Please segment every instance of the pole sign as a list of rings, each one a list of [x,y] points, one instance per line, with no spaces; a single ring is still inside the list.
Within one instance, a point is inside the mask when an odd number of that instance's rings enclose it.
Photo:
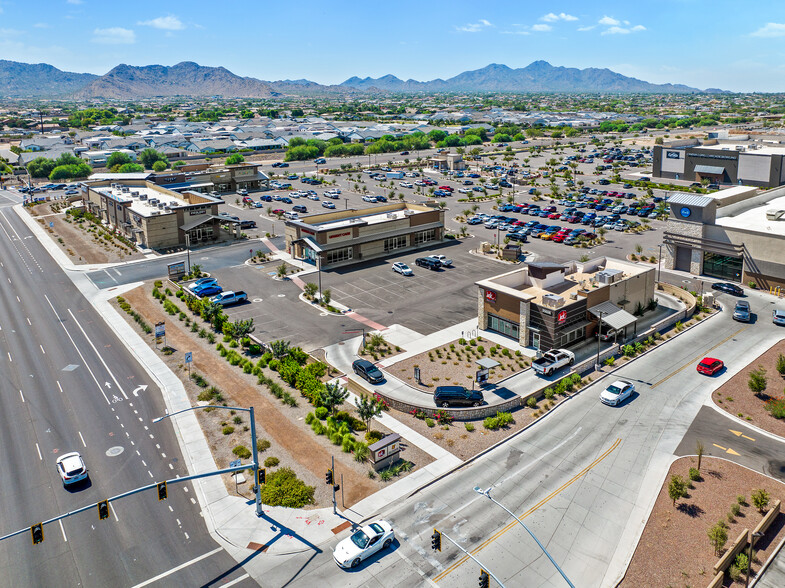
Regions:
[[[229,467],[232,468],[241,466],[242,461],[240,460],[242,459],[238,459],[230,462]]]
[[[420,376],[421,376],[419,367],[414,367],[414,378],[417,383],[420,383]]]
[[[489,369],[481,369],[476,371],[476,382],[481,384],[487,381],[489,377]]]
[[[185,363],[188,364],[192,363],[192,352],[186,352],[185,355]]]
[[[155,324],[155,329],[154,333],[156,338],[164,337],[165,335],[165,322],[160,322]]]
[[[185,268],[185,261],[172,263],[167,265],[169,279],[174,280],[178,280],[185,276],[186,271]]]

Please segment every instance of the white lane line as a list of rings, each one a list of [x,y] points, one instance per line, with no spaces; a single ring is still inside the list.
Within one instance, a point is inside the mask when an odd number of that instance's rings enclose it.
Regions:
[[[250,577],[248,573],[245,573],[245,574],[228,583],[222,584],[222,588],[228,588]],[[188,538],[186,532],[186,538]]]
[[[170,469],[173,470],[173,466],[170,462],[170,464],[168,464]]]
[[[142,463],[144,467],[147,467],[147,465],[145,461],[143,460],[142,459]]]
[[[42,345],[40,343],[39,346],[43,354],[47,354],[46,353]]]
[[[171,513],[172,511],[173,513],[173,507],[170,505],[168,505],[168,507]]]
[[[185,493],[188,493],[189,491],[187,486],[184,486],[183,489]]]
[[[39,445],[40,444],[36,443],[36,448],[38,453],[39,459],[40,460],[42,461],[42,456]]]
[[[30,317],[26,317],[26,319],[28,323],[28,325],[32,326],[31,325],[31,322],[29,318]]]
[[[184,535],[186,539],[187,540],[191,539],[190,538],[187,532],[185,532]]]
[[[59,522],[60,526],[64,541],[67,542],[68,540],[65,533],[64,528],[62,521],[62,519],[61,519],[57,522]]]
[[[20,396],[23,403],[25,403],[25,399],[22,390],[19,390]]]
[[[86,443],[82,435],[81,431],[78,432],[81,442],[83,443],[83,447],[87,448],[86,447]]]
[[[21,301],[18,295],[16,297],[18,302],[21,303]]]
[[[58,387],[61,393],[63,392],[62,386],[61,385],[59,381],[56,381]]]
[[[137,455],[139,456],[141,455],[139,451],[140,450],[136,450]]]
[[[195,499],[191,497],[190,500],[192,504],[196,504],[196,500]]]
[[[44,295],[53,312],[69,338],[80,357],[83,363],[92,377],[96,385],[103,396],[107,404],[111,406],[111,403],[106,395],[92,370],[65,326],[63,321],[54,308],[47,294]]]
[[[152,473],[148,470],[148,473],[151,478],[153,478],[154,477]]]
[[[132,588],[142,588],[158,581],[189,566],[218,553],[224,550],[220,547],[173,568],[154,577],[142,583],[136,585]]]
[[[110,502],[109,501],[109,505],[115,518],[118,523],[119,521],[119,519],[112,503]]]
[[[9,358],[9,362],[13,362],[10,352],[7,352],[8,358]]]
[[[166,459],[166,455],[165,453],[161,453],[162,458]]]
[[[124,398],[128,401],[128,397],[114,374],[109,368],[106,362],[84,330],[79,322],[69,308],[68,311],[74,321],[79,328],[101,362],[111,377],[117,387],[121,392]]]
[[[182,526],[182,524],[180,520],[178,519],[180,518],[176,519],[176,523],[177,521],[178,526]]]
[[[112,267],[112,271],[114,271],[118,276],[122,276],[121,271],[120,273],[117,269],[113,268]]]

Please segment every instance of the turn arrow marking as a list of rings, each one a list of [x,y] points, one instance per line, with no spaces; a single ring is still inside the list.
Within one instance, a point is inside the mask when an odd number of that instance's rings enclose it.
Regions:
[[[732,449],[723,447],[715,443],[713,445],[729,454],[739,456],[740,454],[736,452]]]
[[[732,433],[738,437],[740,436],[744,438],[754,442],[755,440],[756,439],[747,436],[742,433],[741,431],[729,430]]]
[[[141,391],[145,391],[148,387],[148,385],[141,385],[132,391],[132,392],[135,397],[138,397],[138,393]]]

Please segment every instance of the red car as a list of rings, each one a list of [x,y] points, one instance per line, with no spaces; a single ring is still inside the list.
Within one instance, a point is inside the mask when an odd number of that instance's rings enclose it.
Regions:
[[[282,209],[275,209],[271,211],[271,214],[276,215],[282,215],[286,212]]]
[[[717,373],[724,368],[724,363],[720,360],[715,358],[705,357],[697,366],[697,372],[706,375],[711,376]]]
[[[561,216],[561,214],[557,212],[553,212],[548,215],[547,218],[554,220],[556,220],[560,218]]]
[[[560,243],[562,242],[566,239],[567,235],[568,234],[561,233],[557,233],[550,239],[554,242]]]

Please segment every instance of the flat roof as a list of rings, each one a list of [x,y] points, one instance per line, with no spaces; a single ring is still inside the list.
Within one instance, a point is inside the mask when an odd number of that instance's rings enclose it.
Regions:
[[[95,191],[119,203],[130,203],[130,210],[144,217],[173,214],[173,208],[190,206],[189,203],[172,195],[166,194],[149,186],[126,186],[113,188],[110,186],[90,187]],[[164,203],[160,207],[158,203]],[[123,192],[123,188],[128,189]]]
[[[785,236],[785,221],[774,221],[767,219],[766,210],[785,210],[785,196],[780,196],[738,213],[733,216],[728,216],[717,218],[715,222],[716,225],[733,229],[740,229],[760,233],[779,236]]]
[[[785,155],[785,146],[776,146],[767,144],[738,142],[739,143],[723,143],[711,145],[707,145],[689,146],[695,148],[716,150],[717,151],[725,151],[736,152],[745,154],[760,155]],[[755,149],[749,149],[753,144]]]

